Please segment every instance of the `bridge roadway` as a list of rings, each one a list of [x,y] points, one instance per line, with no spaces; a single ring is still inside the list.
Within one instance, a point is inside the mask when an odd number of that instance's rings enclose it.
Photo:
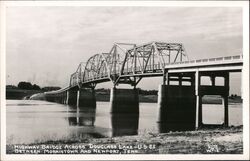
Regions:
[[[128,113],[139,114],[139,95],[136,86],[144,77],[154,77],[159,76],[163,78],[163,83],[159,85],[158,98],[158,112],[157,121],[161,126],[162,131],[187,130],[193,130],[204,126],[202,119],[202,97],[206,95],[220,95],[224,106],[224,121],[223,126],[228,126],[228,104],[230,72],[242,72],[243,58],[241,55],[214,58],[195,60],[189,61],[182,44],[157,42],[152,42],[138,46],[132,44],[116,43],[109,53],[97,54],[93,56],[85,63],[80,63],[76,72],[71,75],[70,79],[70,83],[68,87],[56,91],[44,92],[45,100],[49,101],[72,105],[82,108],[87,107],[93,107],[94,110],[96,106],[95,92],[94,89],[97,83],[111,81],[114,85],[110,92],[111,113],[114,115],[123,113]],[[133,89],[118,89],[117,84],[128,84],[134,87]],[[202,79],[206,77],[210,78],[210,82],[204,86]],[[222,84],[218,82],[218,79],[222,80]],[[123,47],[125,45],[131,48]]]

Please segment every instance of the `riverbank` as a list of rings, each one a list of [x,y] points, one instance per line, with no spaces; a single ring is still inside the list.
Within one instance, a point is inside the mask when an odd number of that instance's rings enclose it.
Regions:
[[[220,96],[216,96],[210,95],[212,96],[204,96],[202,99],[202,103],[205,104],[222,104],[222,98]],[[140,94],[139,97],[139,102],[150,103],[157,103],[158,99],[158,96],[156,95],[144,95]],[[109,102],[110,100],[110,95],[108,94],[104,94],[96,93],[96,100],[99,101]],[[240,96],[235,96],[237,97],[228,97],[228,103],[231,104],[237,103],[241,103],[243,102]]]
[[[6,89],[6,99],[17,99],[17,100],[33,97],[33,99],[41,100],[45,100],[43,93],[45,91],[39,90],[32,90],[14,89]],[[154,94],[155,95],[149,95],[140,94],[139,97],[139,102],[150,103],[157,103],[158,96]],[[222,104],[222,99],[221,99],[217,96],[205,96],[204,98],[203,96],[202,103],[205,104]],[[96,100],[99,101],[109,102],[110,100],[110,95],[107,91],[106,93],[102,92],[96,92]],[[238,97],[230,97],[228,98],[228,102],[229,104],[234,103],[242,103],[242,100],[240,96],[236,96]]]
[[[153,132],[149,132],[145,134],[132,136],[127,136],[107,138],[87,138],[79,140],[78,138],[71,138],[71,140],[48,141],[48,142],[32,144],[22,145],[7,145],[7,154],[14,154],[18,153],[25,154],[90,154],[132,154],[130,153],[139,154],[211,154],[243,154],[243,133],[242,135],[243,128],[241,125],[236,127],[207,129],[203,129],[195,131],[177,132],[162,133],[158,134]],[[37,151],[32,151],[32,148],[36,150]]]
[[[24,97],[29,97],[33,95],[34,94],[35,94],[43,92],[44,91],[38,90],[32,90],[16,89],[11,89],[7,88],[6,91],[6,99],[10,99],[19,100],[26,98]]]

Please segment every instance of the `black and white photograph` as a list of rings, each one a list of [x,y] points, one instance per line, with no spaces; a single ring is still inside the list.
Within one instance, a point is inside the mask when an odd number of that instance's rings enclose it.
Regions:
[[[198,159],[249,160],[249,154],[249,1],[101,1],[56,1],[52,2],[44,1],[1,1],[1,8],[1,160],[39,160],[43,159],[64,160],[108,160],[112,159],[121,160],[141,160]]]

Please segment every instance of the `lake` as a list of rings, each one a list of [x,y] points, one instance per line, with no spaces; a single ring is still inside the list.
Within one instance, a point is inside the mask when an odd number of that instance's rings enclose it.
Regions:
[[[117,136],[143,134],[149,132],[159,132],[158,126],[156,122],[157,110],[157,103],[140,103],[140,112],[139,116],[127,115],[112,116],[110,113],[110,102],[97,102],[96,111],[89,109],[79,110],[78,108],[66,105],[43,101],[31,100],[7,100],[6,113],[6,134],[7,138],[6,140],[7,144],[24,144],[63,140],[83,140],[91,137],[96,138]],[[212,124],[219,124],[223,123],[223,117],[224,109],[221,105],[207,104],[203,104],[203,123]],[[229,125],[242,125],[242,104],[229,104]]]

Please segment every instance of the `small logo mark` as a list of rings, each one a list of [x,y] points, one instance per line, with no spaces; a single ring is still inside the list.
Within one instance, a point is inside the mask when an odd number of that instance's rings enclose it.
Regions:
[[[219,153],[219,150],[218,145],[212,144],[207,144],[206,152],[209,153]]]

